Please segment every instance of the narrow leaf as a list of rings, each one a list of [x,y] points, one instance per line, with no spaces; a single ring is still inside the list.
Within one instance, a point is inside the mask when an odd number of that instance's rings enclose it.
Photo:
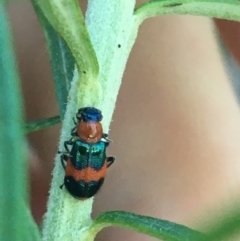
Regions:
[[[240,21],[240,0],[153,0],[145,3],[136,8],[134,12],[137,17],[139,22],[141,22],[146,19],[151,17],[163,15],[168,14],[173,14],[196,15],[212,17],[217,18],[227,19],[229,20]]]
[[[221,218],[215,218],[219,215],[215,215],[215,217],[213,217],[213,219],[212,223],[209,222],[208,226],[209,230],[206,234],[208,238],[197,239],[197,241],[216,241],[229,240],[229,238],[234,237],[236,237],[233,235],[239,235],[240,233],[240,207],[238,202],[238,204],[234,203],[228,210],[221,209]]]
[[[63,39],[65,40],[71,51],[75,59],[79,71],[85,75],[86,74],[93,78],[97,78],[99,69],[97,58],[90,40],[89,34],[86,27],[83,15],[77,0],[55,0],[47,1],[37,0],[33,0],[36,4],[42,11],[44,15],[48,20],[49,22]]]
[[[100,231],[103,227],[112,226],[116,226],[125,228],[129,229],[152,236],[165,241],[191,241],[204,236],[199,232],[191,229],[182,225],[167,221],[151,217],[139,215],[127,212],[121,211],[110,211],[101,214],[93,221],[92,228],[96,233]]]
[[[32,132],[36,131],[52,126],[61,122],[60,116],[56,116],[54,117],[53,117],[45,119],[38,120],[29,122],[25,124],[24,131],[26,134]]]
[[[46,18],[37,4],[33,1],[32,1],[35,11],[43,28],[46,40],[52,68],[54,81],[58,100],[61,117],[63,119],[66,107],[68,95],[70,88],[70,84],[72,80],[73,76],[75,61],[67,45],[63,39],[59,35],[51,25]]]
[[[28,200],[27,189],[27,170],[26,141],[23,134],[22,127],[23,122],[22,113],[22,101],[20,93],[20,88],[13,50],[9,27],[4,6],[2,0],[0,0],[0,134],[0,190],[0,240],[6,240],[17,241],[21,240],[28,241],[33,241],[32,237],[34,236],[36,241],[40,239],[37,229],[33,222],[26,204]],[[31,230],[28,228],[31,226]]]

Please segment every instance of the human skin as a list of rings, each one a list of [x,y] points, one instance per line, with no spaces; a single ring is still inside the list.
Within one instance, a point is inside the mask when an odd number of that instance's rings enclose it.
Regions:
[[[200,216],[207,216],[207,211],[230,195],[234,194],[239,186],[240,130],[240,118],[239,107],[224,67],[214,35],[212,22],[208,18],[187,16],[165,16],[151,19],[144,22],[140,29],[138,38],[130,56],[124,76],[111,126],[110,138],[115,140],[108,149],[108,155],[116,155],[116,163],[109,168],[107,177],[103,189],[96,195],[93,211],[94,218],[100,212],[108,210],[124,210],[169,220],[197,228],[197,222]],[[58,112],[47,53],[44,47],[44,39],[37,21],[29,4],[24,2],[11,6],[10,10],[23,86],[27,120],[55,116]],[[38,154],[42,168],[42,185],[50,182],[50,175],[53,165],[53,158],[56,152],[59,135],[59,125],[54,127],[28,135],[31,144]],[[110,228],[101,232],[97,237],[97,241],[123,240],[128,241],[150,241],[155,239],[126,230]],[[42,199],[46,199],[46,188],[43,192]],[[34,203],[39,203],[40,196]],[[34,216],[39,220],[41,215]]]

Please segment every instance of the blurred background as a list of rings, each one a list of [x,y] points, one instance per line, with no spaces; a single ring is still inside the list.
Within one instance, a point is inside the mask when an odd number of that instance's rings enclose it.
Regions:
[[[240,27],[238,23],[219,20],[213,21],[204,17],[182,16],[165,16],[147,20],[140,28],[139,34],[128,61],[111,126],[110,138],[114,140],[107,154],[116,156],[117,161],[109,170],[105,185],[96,197],[93,216],[104,210],[120,209],[163,218],[182,223],[194,227],[199,214],[204,215],[218,201],[236,194],[239,186],[239,137],[240,131],[239,126],[240,71],[239,67],[240,55],[239,43],[240,37]],[[27,121],[55,116],[59,113],[49,60],[42,31],[29,1],[11,3],[8,7],[22,84]],[[29,160],[31,172],[31,204],[34,217],[39,224],[45,211],[54,157],[57,151],[61,124],[28,135],[30,155]],[[107,240],[117,236],[121,240],[146,240],[141,235],[115,230],[102,232],[99,236],[98,240]],[[82,7],[86,8],[86,1],[81,1]]]

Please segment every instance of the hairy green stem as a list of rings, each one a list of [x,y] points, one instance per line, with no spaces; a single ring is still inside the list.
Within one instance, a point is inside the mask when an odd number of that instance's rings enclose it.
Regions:
[[[84,75],[79,76],[75,71],[74,78],[69,95],[70,96],[63,122],[63,127],[60,140],[60,150],[63,150],[63,142],[70,138],[71,129],[74,125],[72,119],[75,115],[79,107],[88,106],[94,106],[102,110],[104,118],[102,122],[105,132],[108,132],[124,69],[131,49],[136,38],[138,26],[135,25],[135,19],[133,12],[135,4],[135,0],[120,0],[114,3],[112,0],[89,0],[89,4],[86,16],[86,24],[96,53],[99,61],[100,70],[97,82],[84,80]],[[85,201],[79,201],[70,196],[65,189],[63,191],[58,187],[63,183],[64,171],[61,165],[59,155],[57,155],[55,161],[56,165],[53,171],[53,178],[51,186],[47,212],[43,224],[43,241],[76,240],[90,241],[94,238],[88,230],[91,224],[92,198]]]
[[[150,5],[143,5],[134,12],[135,0],[120,0],[116,1],[108,0],[89,0],[86,16],[86,25],[98,60],[99,68],[99,74],[96,75],[95,67],[86,66],[91,62],[84,63],[88,70],[93,72],[88,75],[81,72],[80,75],[76,72],[72,83],[62,131],[60,141],[60,150],[63,150],[63,143],[70,138],[71,128],[73,128],[72,116],[74,117],[79,107],[88,106],[94,106],[101,109],[104,117],[102,121],[104,132],[108,133],[118,93],[121,83],[122,77],[129,54],[136,38],[139,25],[145,18],[155,16],[156,14],[179,13],[174,11],[182,6],[165,7],[172,11],[166,12],[165,8],[161,9],[161,3],[178,3],[178,1],[154,1],[147,3]],[[61,240],[70,241],[74,240],[87,241],[93,241],[95,233],[91,231],[91,222],[92,198],[85,201],[80,201],[73,198],[69,195],[65,189],[63,191],[58,187],[63,183],[64,171],[60,163],[60,158],[57,154],[55,161],[55,165],[48,204],[48,209],[43,224],[43,241],[56,241]],[[74,55],[75,48],[71,48],[71,40],[76,45],[78,37],[74,34],[69,38],[64,38]],[[63,25],[68,28],[66,18],[68,12],[62,15],[64,18]],[[186,3],[186,7],[196,3]],[[54,23],[50,16],[49,21]],[[97,78],[91,78],[91,76],[97,76]],[[199,8],[197,13],[201,14]],[[155,5],[155,10],[152,9]],[[80,62],[77,63],[80,67]]]
[[[137,17],[140,23],[146,19],[152,17],[168,14],[198,15],[219,18],[238,21],[240,20],[240,1],[234,0],[154,0],[145,3],[141,5],[136,9],[135,9],[134,13]]]

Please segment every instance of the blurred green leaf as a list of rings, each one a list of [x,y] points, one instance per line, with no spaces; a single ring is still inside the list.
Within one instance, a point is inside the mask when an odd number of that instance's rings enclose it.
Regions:
[[[215,216],[212,216],[212,222],[209,222],[207,226],[208,230],[207,232],[206,230],[206,238],[202,239],[204,238],[197,239],[197,241],[216,241],[229,240],[230,237],[236,237],[233,235],[239,235],[240,233],[240,207],[239,203],[234,203],[234,200],[232,200],[232,204],[227,204],[231,207],[226,209],[222,208],[221,210],[221,214],[220,216],[217,212]],[[238,239],[233,239],[236,240]]]
[[[28,0],[4,0],[4,1],[6,4],[18,2],[26,2]]]
[[[121,227],[136,231],[140,233],[143,233],[156,238],[166,241],[191,241],[205,237],[199,232],[191,229],[182,225],[167,221],[151,217],[139,215],[127,212],[121,211],[111,211],[100,214],[94,221],[93,219],[92,228],[96,233],[100,231],[103,227],[114,226]]]
[[[40,240],[39,234],[30,215],[30,211],[27,207],[28,198],[27,187],[27,169],[26,140],[25,140],[22,129],[23,121],[22,114],[23,116],[22,102],[18,77],[12,45],[12,41],[8,23],[4,6],[3,5],[3,0],[0,0],[0,134],[0,190],[0,240],[13,241],[33,241],[32,237],[36,238],[33,240]],[[33,227],[30,231],[29,226]]]
[[[56,116],[54,117],[38,120],[32,121],[25,124],[24,131],[26,134],[32,132],[36,131],[52,126],[61,122],[60,116]]]
[[[54,81],[60,110],[61,118],[62,120],[64,115],[66,107],[68,95],[70,89],[70,85],[73,78],[73,76],[75,61],[67,45],[63,39],[59,35],[51,25],[46,18],[37,4],[33,1],[32,1],[35,11],[43,28],[46,40],[52,68]]]

